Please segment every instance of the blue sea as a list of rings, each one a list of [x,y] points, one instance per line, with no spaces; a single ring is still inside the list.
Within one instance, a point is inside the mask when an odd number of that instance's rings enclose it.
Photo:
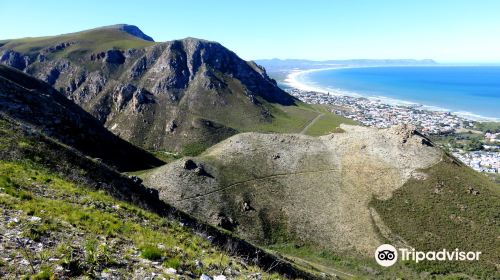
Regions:
[[[377,67],[355,68],[343,68],[306,72],[302,73],[295,78],[297,82],[325,91],[378,98],[389,103],[403,103],[408,102],[423,105],[428,108],[449,111],[475,119],[485,119],[500,120],[500,66],[424,66],[406,67]]]

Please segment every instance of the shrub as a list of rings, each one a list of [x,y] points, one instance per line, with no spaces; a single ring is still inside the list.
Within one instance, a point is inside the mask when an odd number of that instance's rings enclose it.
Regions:
[[[162,251],[156,246],[152,245],[146,245],[141,248],[141,257],[142,257],[149,260],[157,260],[161,259],[162,255]]]
[[[168,268],[173,268],[177,270],[180,266],[181,266],[182,262],[179,258],[175,257],[176,258],[170,258],[164,261],[163,265]]]

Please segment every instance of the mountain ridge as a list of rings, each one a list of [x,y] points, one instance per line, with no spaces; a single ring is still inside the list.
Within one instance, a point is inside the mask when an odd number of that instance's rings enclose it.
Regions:
[[[108,164],[117,168],[122,171],[128,171],[156,167],[163,163],[152,155],[121,139],[107,130],[93,117],[47,84],[10,67],[0,65],[0,109],[1,113],[35,128],[67,145],[71,146],[94,158],[98,158]]]
[[[94,29],[46,39],[12,40],[0,47],[0,62],[21,70],[50,84],[105,124],[111,131],[128,141],[147,149],[181,150],[186,145],[205,142],[208,146],[250,126],[260,125],[267,126],[274,121],[274,111],[282,112],[274,105],[293,106],[298,101],[278,87],[261,66],[241,59],[233,52],[215,42],[191,38],[157,43],[129,37],[119,30],[120,25]]]

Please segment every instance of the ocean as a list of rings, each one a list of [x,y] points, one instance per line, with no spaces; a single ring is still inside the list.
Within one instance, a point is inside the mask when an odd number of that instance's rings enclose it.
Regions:
[[[406,66],[404,67],[378,67],[329,69],[317,71],[306,71],[293,74],[290,85],[309,90],[315,89],[320,91],[341,94],[376,98],[391,104],[419,104],[429,109],[450,111],[456,114],[474,119],[485,120],[500,120],[500,66],[418,66],[412,67]]]

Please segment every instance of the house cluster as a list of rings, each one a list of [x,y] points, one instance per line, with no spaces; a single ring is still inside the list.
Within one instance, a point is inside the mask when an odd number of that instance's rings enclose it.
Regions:
[[[327,104],[332,105],[333,111],[335,113],[357,121],[365,125],[381,128],[386,128],[394,125],[403,124],[413,124],[422,132],[427,135],[438,134],[451,134],[456,132],[460,128],[473,128],[474,122],[447,112],[426,110],[414,105],[392,105],[386,104],[379,100],[356,97],[341,95],[333,95],[325,93],[305,91],[297,89],[289,89],[288,92],[297,98],[304,102],[312,104]],[[500,173],[500,153],[497,148],[500,141],[497,137],[498,133],[486,133],[484,141],[490,145],[483,145],[485,151],[475,151],[469,152],[457,150],[453,152],[454,156],[474,169],[481,172]]]
[[[412,124],[419,128],[419,130],[426,134],[447,134],[455,132],[456,129],[468,125],[468,121],[449,112],[425,110],[415,105],[393,105],[385,104],[379,100],[348,96],[332,95],[325,93],[303,91],[296,89],[292,89],[288,92],[306,103],[319,104],[327,104],[334,105],[334,111],[335,113],[357,121],[368,126],[374,126],[380,128],[386,128],[394,125],[403,124]]]
[[[499,173],[500,169],[500,157],[498,152],[478,151],[474,151],[470,152],[462,152],[464,153],[457,152],[453,152],[453,155],[467,165],[471,167],[475,170],[481,172],[495,173]]]
[[[485,134],[485,140],[490,143],[495,144],[499,144],[500,146],[500,133],[492,133],[488,132],[486,133]]]

